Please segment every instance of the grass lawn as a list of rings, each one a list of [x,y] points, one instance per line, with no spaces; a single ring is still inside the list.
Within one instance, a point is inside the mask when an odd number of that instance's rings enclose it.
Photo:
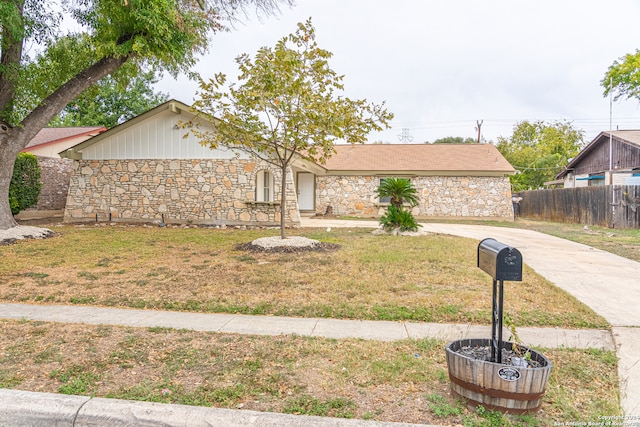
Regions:
[[[597,421],[598,415],[619,415],[617,360],[614,352],[570,349],[540,349],[554,364],[541,412],[535,416],[509,417],[488,411],[472,412],[450,397],[443,342],[429,339],[389,342],[312,338],[296,336],[263,337],[152,328],[133,328],[10,321],[0,321],[0,387],[186,404],[392,421],[475,426],[544,426],[573,421]],[[325,252],[283,253],[253,253],[235,249],[236,245],[267,235],[278,235],[278,230],[232,230],[165,228],[130,226],[52,227],[57,237],[0,247],[0,301],[51,304],[70,304],[290,316],[490,324],[491,278],[476,267],[476,240],[434,234],[420,237],[373,236],[368,229],[298,230],[288,232],[340,245],[339,249]],[[525,266],[524,281],[505,288],[505,309],[519,326],[553,326],[573,328],[608,328],[608,323],[588,308]]]
[[[335,229],[329,233],[323,230],[303,229],[294,233],[342,246],[337,250],[328,252],[284,253],[252,253],[234,249],[236,244],[245,243],[266,234],[277,235],[277,230],[261,231],[128,227],[53,227],[60,234],[54,238],[0,247],[0,301],[69,304],[263,315],[490,324],[491,296],[491,278],[476,267],[477,241],[437,234],[415,237],[373,236],[368,229]],[[505,309],[519,326],[553,326],[573,328],[608,328],[606,320],[525,266],[523,281],[506,286]]]
[[[444,347],[446,342],[431,339],[388,342],[347,339],[338,340],[290,335],[271,337],[208,333],[158,328],[133,328],[0,320],[0,387],[59,393],[288,413],[443,425],[488,426],[547,426],[572,421],[597,421],[600,415],[619,415],[615,353],[595,350],[541,349],[554,363],[541,412],[534,416],[513,417],[486,411],[472,412],[450,397]]]

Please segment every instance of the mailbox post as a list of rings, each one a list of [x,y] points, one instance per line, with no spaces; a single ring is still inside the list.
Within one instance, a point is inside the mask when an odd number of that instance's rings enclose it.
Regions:
[[[495,240],[496,239],[488,238],[481,241],[478,246],[477,266],[493,277],[492,318],[491,357],[491,362],[498,363],[502,363],[501,344],[502,340],[503,318],[504,281],[522,281],[522,256],[518,250]]]

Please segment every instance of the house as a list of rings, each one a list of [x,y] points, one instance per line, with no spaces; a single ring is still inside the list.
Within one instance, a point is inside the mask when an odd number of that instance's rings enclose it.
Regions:
[[[49,128],[42,128],[36,135],[21,152],[29,152],[39,157],[60,158],[59,153],[107,130],[102,126],[92,126],[90,127],[71,127]]]
[[[336,153],[311,177],[306,177],[310,172],[299,171],[294,167],[297,179],[300,209],[323,213],[330,205],[334,214],[361,216],[382,216],[389,202],[380,201],[376,193],[381,181],[388,177],[405,177],[411,180],[419,195],[420,204],[413,209],[413,215],[420,217],[489,217],[506,218],[512,215],[510,184],[507,176],[516,173],[514,169],[492,144],[376,144],[354,145],[336,145]],[[315,194],[305,198],[305,181],[311,190],[311,184],[315,183]],[[315,201],[315,205],[305,204],[305,200]]]
[[[28,144],[22,151],[31,153],[37,156],[41,172],[41,178],[42,186],[37,205],[21,213],[22,218],[44,215],[52,215],[54,211],[62,211],[65,206],[68,190],[72,162],[67,159],[61,159],[58,153],[107,130],[101,126],[93,126],[91,127],[77,127],[43,128]]]
[[[623,131],[602,132],[593,140],[574,158],[568,164],[556,177],[557,181],[562,181],[565,188],[607,185],[640,185],[640,130],[621,130]]]
[[[187,132],[179,126],[193,117],[190,106],[171,100],[143,114],[60,153],[62,157],[74,159],[64,221],[122,221],[237,225],[241,224],[276,225],[280,223],[280,170],[271,164],[229,147],[208,148],[201,145],[193,134]],[[419,192],[422,203],[413,210],[417,216],[447,217],[489,217],[510,219],[512,215],[509,175],[516,172],[494,146],[485,144],[435,145],[338,145],[334,156],[323,165],[297,158],[287,172],[286,186],[287,206],[285,222],[292,225],[299,224],[301,214],[325,213],[329,206],[336,215],[379,216],[387,204],[376,197],[376,189],[384,177],[399,176],[410,178]]]

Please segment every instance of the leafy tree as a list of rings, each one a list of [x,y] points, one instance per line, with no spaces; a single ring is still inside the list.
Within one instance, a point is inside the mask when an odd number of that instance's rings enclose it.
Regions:
[[[627,99],[634,98],[640,99],[640,50],[636,50],[634,54],[627,54],[615,61],[609,68],[601,82],[601,86],[604,87],[604,96],[608,96],[611,91],[615,101],[623,97]]]
[[[77,98],[66,106],[60,114],[49,125],[54,127],[71,126],[103,126],[111,128],[143,113],[167,101],[168,95],[161,93],[154,93],[152,85],[158,81],[153,72],[143,72],[121,82],[115,77],[109,75],[84,92]]]
[[[388,206],[386,214],[381,217],[380,222],[387,231],[398,228],[402,231],[417,231],[418,225],[410,210],[404,210],[405,203],[412,207],[417,205],[419,202],[416,189],[408,178],[400,178],[392,177],[382,180],[378,188],[377,193],[380,198],[390,198],[390,205]]]
[[[9,189],[9,202],[12,214],[15,215],[21,211],[37,204],[41,188],[41,170],[36,156],[30,153],[19,153],[15,163]]]
[[[280,217],[281,237],[286,238],[285,226],[286,210],[286,174],[288,167],[296,157],[322,163],[335,152],[334,145],[339,139],[351,143],[364,143],[369,132],[373,130],[381,130],[394,117],[381,106],[370,104],[365,100],[353,100],[335,94],[343,89],[343,76],[338,75],[329,67],[328,60],[333,54],[318,47],[315,38],[315,30],[309,19],[305,24],[299,23],[296,32],[281,39],[274,48],[266,47],[259,49],[253,61],[246,53],[236,59],[240,72],[237,85],[232,85],[225,91],[226,76],[220,73],[207,82],[201,81],[200,97],[193,105],[196,112],[192,130],[204,144],[214,148],[220,145],[233,146],[274,165],[281,171]],[[212,131],[200,126],[202,120],[212,124]]]
[[[60,0],[56,3],[37,0],[0,0],[0,230],[16,226],[9,206],[8,194],[15,158],[28,142],[68,104],[88,88],[128,63],[132,65],[127,71],[132,76],[142,69],[164,71],[176,76],[181,72],[188,72],[200,54],[206,51],[212,33],[222,28],[222,22],[251,4],[266,12],[272,11],[279,0],[211,0],[208,6],[204,0]],[[67,31],[62,26],[62,13],[76,21],[81,32],[64,35]],[[26,47],[38,44],[41,54],[31,58]],[[59,3],[63,11],[54,10]]]
[[[497,148],[516,170],[516,174],[510,177],[513,191],[542,188],[545,182],[554,180],[556,175],[567,165],[568,161],[579,153],[583,145],[584,131],[574,128],[570,122],[557,122],[550,124],[540,121],[533,122],[521,121],[514,128],[513,134],[510,138],[498,137]]]
[[[437,139],[432,143],[435,144],[462,144],[477,143],[477,142],[474,138],[466,137],[468,138],[459,137],[455,137],[449,136],[451,137],[446,137],[438,139]],[[425,143],[429,143],[428,141]]]

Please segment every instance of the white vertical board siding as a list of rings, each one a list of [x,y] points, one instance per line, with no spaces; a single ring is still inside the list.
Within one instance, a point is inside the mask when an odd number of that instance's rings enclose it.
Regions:
[[[613,185],[628,185],[627,183],[630,178],[632,178],[633,174],[634,173],[631,172],[627,173],[614,173],[613,176]]]
[[[178,121],[189,119],[183,115],[165,111],[146,120],[128,127],[82,150],[82,158],[86,160],[139,159],[228,159],[236,157],[236,152],[225,147],[213,150],[200,144],[189,130],[177,127]],[[239,158],[246,159],[246,154],[239,152]]]

